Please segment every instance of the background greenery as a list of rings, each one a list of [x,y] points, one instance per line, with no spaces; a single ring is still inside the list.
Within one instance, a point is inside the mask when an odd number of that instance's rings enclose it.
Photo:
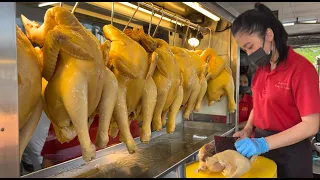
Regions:
[[[320,47],[305,47],[301,48],[295,48],[294,51],[308,59],[314,66],[315,64],[315,67],[318,71],[318,68],[316,66],[316,56],[319,56],[320,54]]]

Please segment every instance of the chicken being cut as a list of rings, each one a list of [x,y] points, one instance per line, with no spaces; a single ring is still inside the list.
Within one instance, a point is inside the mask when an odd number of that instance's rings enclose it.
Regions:
[[[130,132],[129,123],[129,116],[134,116],[138,114],[138,110],[141,109],[140,111],[143,123],[141,139],[141,142],[148,141],[151,134],[151,125],[152,117],[156,102],[157,92],[156,86],[152,78],[157,63],[158,55],[154,52],[148,59],[148,55],[144,48],[138,43],[130,38],[125,34],[113,26],[111,25],[105,25],[103,28],[104,35],[106,39],[111,41],[111,47],[109,55],[109,62],[108,64],[114,73],[118,80],[119,86],[117,101],[113,114],[113,118],[119,128],[121,139],[126,145],[129,153],[135,153],[136,145]]]
[[[227,95],[228,99],[228,111],[231,112],[235,112],[236,106],[236,104],[234,98],[234,83],[232,75],[232,71],[228,62],[217,55],[217,54],[213,49],[209,48],[202,52],[201,57],[202,61],[207,61],[208,63],[208,73],[206,77],[208,84],[207,92],[208,98],[208,106],[211,106],[214,102],[219,101],[220,101],[221,96],[226,95]]]
[[[209,171],[216,172],[222,172],[222,173],[225,177],[232,178],[236,178],[241,176],[247,172],[251,169],[251,161],[236,151],[234,150],[226,150],[224,151],[216,154],[210,157],[206,157],[206,167]]]
[[[91,142],[88,131],[88,117],[92,116],[96,110],[99,114],[99,126],[96,141],[97,146],[102,148],[107,146],[108,142],[108,132],[110,121],[116,100],[116,95],[118,86],[116,77],[110,70],[105,68],[105,64],[100,43],[96,37],[82,25],[70,11],[61,7],[54,7],[47,10],[44,18],[44,22],[41,26],[37,23],[29,20],[22,15],[21,18],[26,30],[26,34],[31,41],[43,47],[43,67],[42,74],[45,79],[43,82],[44,95],[44,109],[48,117],[52,123],[58,140],[62,143],[72,141],[77,135],[81,146],[83,159],[88,162],[95,157],[95,147]]]
[[[202,60],[199,54],[199,49],[198,52],[194,51],[188,51],[189,53],[192,57],[196,63],[198,75],[200,83],[201,88],[194,108],[192,109],[197,112],[200,110],[200,109],[202,101],[206,93],[207,89],[207,82],[206,78],[208,67],[208,66],[207,62]]]
[[[177,47],[171,47],[171,51],[173,52],[175,59],[179,66],[182,73],[183,85],[183,98],[182,105],[185,109],[183,117],[185,118],[183,119],[189,119],[189,117],[196,104],[200,91],[201,87],[198,75],[198,71],[196,62],[192,56],[190,55],[186,49]]]
[[[20,161],[24,151],[32,136],[34,131],[37,126],[40,119],[41,114],[42,110],[41,91],[41,70],[39,62],[42,61],[37,54],[37,52],[27,37],[20,29],[17,25],[16,28],[17,54],[18,76],[18,97],[19,119],[19,149]]]
[[[162,126],[166,125],[166,116],[169,111],[168,123],[166,127],[167,133],[173,133],[175,129],[175,122],[176,116],[180,108],[182,101],[183,95],[183,91],[180,71],[179,66],[175,60],[174,56],[170,49],[170,47],[167,42],[161,39],[155,38],[154,40],[151,36],[144,34],[143,29],[136,28],[132,29],[126,29],[125,32],[129,37],[138,42],[143,46],[148,53],[156,52],[158,56],[157,66],[154,73],[152,77],[157,87],[157,96],[156,107],[153,114],[153,118],[152,122],[153,130],[158,131],[162,129]]]

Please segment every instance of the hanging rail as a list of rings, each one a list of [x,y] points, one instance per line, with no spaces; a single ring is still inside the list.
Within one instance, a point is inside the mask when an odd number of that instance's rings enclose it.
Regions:
[[[187,25],[189,24],[189,26],[194,29],[197,29],[198,24],[190,23],[190,25],[188,21],[189,20],[176,16],[176,15],[164,10],[163,9],[163,14],[167,16],[171,19],[173,20],[177,20],[181,23]],[[155,5],[151,5],[152,3],[141,2],[137,2],[141,4],[140,5],[147,7],[151,9],[153,8],[155,12],[156,11],[161,12],[162,8],[159,7]],[[205,27],[200,27],[199,31],[200,30],[202,32],[206,32],[207,30],[207,28]]]

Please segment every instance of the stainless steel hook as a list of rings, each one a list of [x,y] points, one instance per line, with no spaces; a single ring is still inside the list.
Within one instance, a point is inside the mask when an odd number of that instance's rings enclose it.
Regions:
[[[114,11],[114,2],[112,2],[112,6],[111,17],[111,25],[113,25]]]
[[[129,20],[127,24],[123,30],[124,31],[128,26],[135,15],[139,8],[140,4],[138,1],[138,5],[135,11]]]
[[[164,8],[160,9],[162,10],[162,14],[160,19],[157,25],[152,37],[154,37],[161,22],[164,15]]]
[[[75,11],[79,3],[80,2],[76,2],[71,12],[73,15]]]
[[[175,24],[175,28],[173,40],[173,46],[175,46],[175,39],[177,31],[177,21],[176,14],[174,15],[176,23]]]
[[[154,14],[154,7],[153,9],[154,6],[152,2],[151,4],[152,8],[152,12],[149,25],[148,32],[149,37],[150,35],[151,27],[152,23],[152,19]]]
[[[211,37],[212,31],[211,33],[211,28],[208,27],[208,28],[210,32],[209,37],[209,41],[208,48],[211,48]]]
[[[183,46],[184,48],[186,40],[188,36],[188,32],[190,27],[190,22],[191,24],[190,20],[186,20],[188,21],[188,26],[186,32],[185,38],[184,39],[182,47]]]

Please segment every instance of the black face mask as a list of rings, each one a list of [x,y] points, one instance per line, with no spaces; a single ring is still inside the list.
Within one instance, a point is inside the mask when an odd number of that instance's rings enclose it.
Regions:
[[[249,94],[250,92],[250,88],[247,86],[239,86],[239,94],[245,94],[245,93]]]
[[[256,68],[261,67],[269,63],[272,55],[272,51],[270,51],[269,55],[265,53],[264,49],[263,49],[265,42],[264,40],[263,45],[263,47],[258,49],[258,50],[248,56],[248,59],[251,64],[251,68]]]

